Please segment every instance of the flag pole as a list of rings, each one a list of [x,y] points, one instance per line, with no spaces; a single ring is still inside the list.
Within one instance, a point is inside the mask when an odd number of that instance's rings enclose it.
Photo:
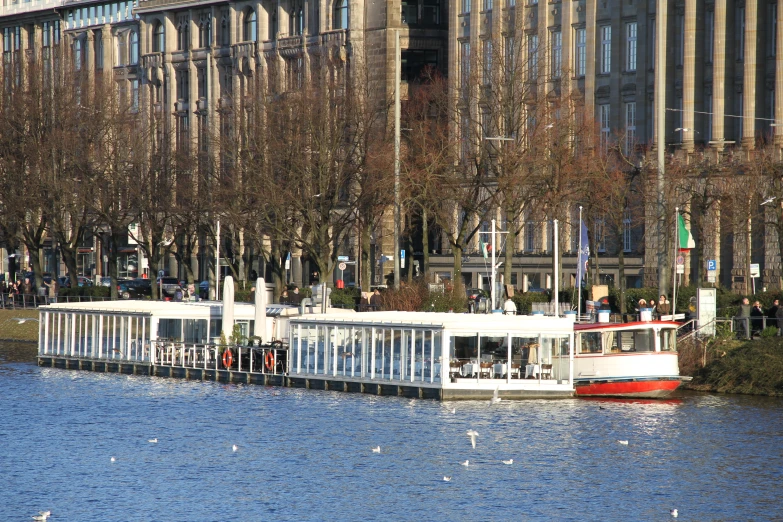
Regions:
[[[679,211],[678,207],[675,207],[675,250],[674,261],[675,267],[673,280],[672,301],[672,319],[673,321],[675,316],[676,310],[676,298],[677,276],[677,259],[679,255]]]
[[[578,242],[577,265],[577,277],[578,295],[578,299],[577,322],[581,316],[581,279],[583,275],[582,272],[583,269],[581,260],[582,244],[582,207],[580,204],[579,209],[579,222],[578,235],[579,239]]]

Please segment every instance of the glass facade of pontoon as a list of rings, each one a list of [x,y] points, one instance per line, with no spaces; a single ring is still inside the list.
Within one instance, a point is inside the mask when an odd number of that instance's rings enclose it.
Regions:
[[[331,376],[345,376],[369,379],[440,383],[442,376],[443,331],[439,329],[395,326],[384,327],[368,325],[338,325],[305,323],[293,325],[291,343],[293,354],[290,362],[292,374],[305,374]]]
[[[525,367],[531,364],[539,368],[535,373],[539,374],[541,365],[552,365],[553,355],[569,355],[572,337],[571,333],[486,333],[449,329],[436,325],[380,325],[376,324],[293,321],[291,329],[291,345],[290,374],[305,375],[361,378],[367,380],[437,383],[447,382],[450,377],[501,378],[521,378],[525,376]],[[569,380],[569,367],[554,367],[550,379]],[[475,371],[466,374],[465,369],[475,367]]]
[[[114,359],[128,361],[149,361],[150,321],[150,315],[134,314],[127,315],[64,311],[42,313],[39,328],[40,347],[38,352],[44,355],[49,355],[105,359]]]

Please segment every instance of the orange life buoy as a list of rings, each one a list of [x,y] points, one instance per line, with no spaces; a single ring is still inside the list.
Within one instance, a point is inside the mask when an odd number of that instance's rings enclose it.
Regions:
[[[272,351],[268,351],[265,357],[265,365],[267,370],[272,371],[274,367],[275,363],[275,359],[274,355]]]
[[[224,352],[222,360],[225,368],[230,368],[233,362],[233,354],[231,350],[227,348],[225,352]]]

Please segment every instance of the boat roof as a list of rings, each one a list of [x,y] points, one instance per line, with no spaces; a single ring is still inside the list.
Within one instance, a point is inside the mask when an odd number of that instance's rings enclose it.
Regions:
[[[638,321],[623,323],[585,323],[575,324],[574,328],[576,331],[595,330],[637,330],[642,328],[649,329],[647,328],[657,327],[676,328],[680,326],[680,323],[673,321]]]
[[[110,301],[101,301],[55,303],[39,307],[40,312],[51,312],[112,315],[142,315],[163,318],[186,319],[197,319],[218,318],[222,316],[223,301],[209,301],[205,300],[176,302],[171,301],[133,300],[122,300]],[[273,317],[294,315],[299,313],[298,307],[284,304],[267,304],[266,309],[266,315]],[[236,320],[253,320],[255,316],[255,305],[251,303],[235,302],[234,307],[234,316]]]
[[[505,335],[509,334],[554,333],[567,334],[573,332],[574,322],[571,318],[535,315],[526,316],[518,315],[453,313],[443,312],[425,312],[382,311],[355,313],[355,312],[320,314],[308,314],[291,318],[292,324],[309,323],[355,326],[400,327],[438,329],[446,329],[453,333],[495,333]]]

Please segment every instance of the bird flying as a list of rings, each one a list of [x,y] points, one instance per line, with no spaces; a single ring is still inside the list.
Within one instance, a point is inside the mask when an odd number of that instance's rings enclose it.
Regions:
[[[474,430],[468,430],[466,433],[469,438],[470,438],[472,446],[475,450],[476,444],[476,437],[480,434]]]

